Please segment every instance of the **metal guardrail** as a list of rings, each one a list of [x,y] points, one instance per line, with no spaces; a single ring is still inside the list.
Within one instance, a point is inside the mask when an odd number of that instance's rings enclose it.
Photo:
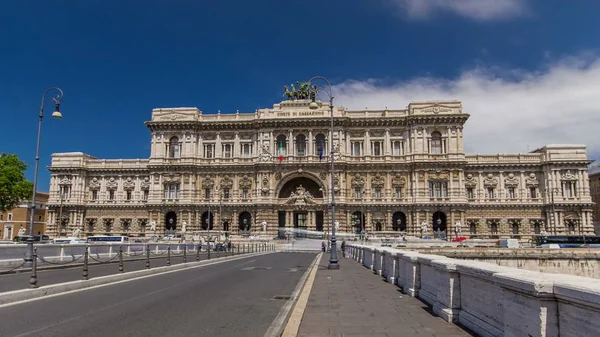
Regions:
[[[202,245],[198,244],[98,244],[72,245],[60,245],[60,256],[44,256],[43,252],[48,245],[40,244],[34,246],[33,262],[28,266],[23,257],[14,265],[5,270],[0,270],[1,274],[30,271],[29,288],[37,288],[39,263],[50,266],[75,267],[82,265],[82,280],[89,280],[89,264],[97,265],[113,263],[118,263],[117,273],[125,273],[125,262],[145,260],[145,269],[151,269],[151,256],[155,259],[161,257],[166,258],[166,266],[170,266],[172,256],[181,256],[184,264],[188,262],[188,257],[195,256],[195,261],[201,261],[201,252],[206,252],[207,261],[211,259],[211,254],[206,250],[202,250]],[[226,247],[224,252],[232,256],[253,253],[272,251],[276,250],[276,244],[260,243],[241,243]],[[215,251],[218,258],[222,251]],[[73,249],[81,253],[76,255]],[[51,253],[52,250],[45,250]]]

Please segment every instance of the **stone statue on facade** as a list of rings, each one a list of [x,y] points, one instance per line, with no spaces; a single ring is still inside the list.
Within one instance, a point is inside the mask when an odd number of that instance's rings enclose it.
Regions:
[[[340,226],[339,221],[336,220],[335,223],[335,227],[336,231],[339,231],[339,224]]]
[[[151,221],[150,225],[150,229],[152,232],[156,232],[156,223],[153,219],[153,221]]]
[[[262,231],[265,232],[267,231],[267,223],[266,221],[262,221],[261,225],[262,227]]]
[[[183,221],[182,226],[181,232],[184,234],[187,232],[187,222],[185,221]]]
[[[26,234],[26,230],[25,227],[21,227],[18,232],[18,236],[24,236]]]
[[[80,237],[82,231],[80,230],[82,229],[77,228],[73,231],[72,235],[73,237],[78,238]]]
[[[421,224],[420,229],[421,233],[421,237],[423,237],[427,232],[427,222],[425,221],[424,220]]]
[[[454,228],[455,235],[458,237],[461,233],[462,229],[461,230],[461,225],[460,221],[456,221]]]

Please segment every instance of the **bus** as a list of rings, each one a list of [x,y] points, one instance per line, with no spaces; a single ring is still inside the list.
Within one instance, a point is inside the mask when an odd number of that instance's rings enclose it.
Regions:
[[[589,236],[567,235],[557,235],[555,236],[536,236],[533,240],[533,244],[537,247],[547,248],[548,247],[557,245],[561,248],[600,248],[600,236]]]
[[[91,236],[87,238],[87,243],[128,243],[129,241],[129,237],[125,236],[110,236],[106,235],[104,236]]]
[[[34,235],[34,243],[49,243],[50,239],[48,235]],[[13,243],[17,243],[18,244],[22,243],[26,243],[30,236],[26,235],[18,235],[13,238]]]

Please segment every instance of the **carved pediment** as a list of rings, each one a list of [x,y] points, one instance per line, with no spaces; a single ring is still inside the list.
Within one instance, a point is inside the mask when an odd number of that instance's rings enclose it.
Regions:
[[[163,182],[170,183],[178,183],[182,180],[181,179],[180,175],[170,174],[172,175],[167,175],[163,177]]]
[[[529,187],[535,187],[539,185],[539,182],[535,173],[530,173],[528,177],[526,177],[526,185]]]
[[[97,177],[93,177],[89,184],[89,189],[92,190],[99,190],[101,186],[101,184]]]
[[[102,221],[103,224],[106,225],[112,225],[114,221],[114,219],[110,218],[103,218]]]
[[[135,187],[135,181],[130,177],[128,177],[123,183],[123,188],[126,190],[133,190]]]
[[[485,177],[483,182],[485,187],[489,188],[493,188],[497,186],[498,184],[498,178],[494,176],[494,175],[490,173]]]
[[[385,185],[385,178],[380,175],[381,174],[376,174],[376,176],[372,177],[371,182],[372,187],[377,188],[383,188]]]
[[[506,187],[517,187],[519,184],[519,178],[512,173],[509,173],[505,178],[504,183]]]
[[[213,178],[210,176],[206,176],[202,181],[202,187],[205,189],[212,189],[215,183]]]
[[[68,178],[70,177],[64,177],[60,180],[59,185],[71,185],[72,183],[72,181]]]
[[[220,185],[222,188],[226,188],[231,189],[233,185],[233,180],[227,175],[220,179]]]
[[[351,184],[353,188],[361,188],[363,187],[365,183],[365,180],[359,173],[355,174],[351,181]]]
[[[315,204],[315,202],[311,193],[305,189],[302,185],[297,185],[296,190],[291,192],[289,197],[288,198],[285,203],[288,204]]]
[[[116,190],[118,186],[118,182],[112,177],[106,182],[106,186],[107,190]]]
[[[449,179],[449,173],[447,172],[435,171],[429,173],[429,180],[432,181],[448,181]]]
[[[140,184],[141,189],[144,190],[148,190],[150,186],[150,181],[149,177],[145,177]]]
[[[572,170],[567,170],[566,172],[561,175],[561,180],[566,181],[570,181],[577,180],[577,176],[570,171]]]
[[[477,178],[471,174],[470,173],[466,175],[465,180],[465,187],[470,188],[476,188],[477,184]]]
[[[240,179],[239,184],[240,189],[250,189],[252,186],[252,180],[246,175],[245,175]]]
[[[401,175],[398,172],[392,179],[392,186],[396,188],[397,187],[404,187],[406,184],[406,178]]]

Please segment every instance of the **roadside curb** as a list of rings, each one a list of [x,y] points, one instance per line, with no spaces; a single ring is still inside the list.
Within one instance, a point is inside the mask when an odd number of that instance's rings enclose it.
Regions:
[[[298,332],[306,307],[309,298],[311,293],[315,278],[323,253],[320,253],[317,258],[316,262],[310,270],[310,273],[291,314],[283,332],[282,337],[293,337],[297,336]]]
[[[306,288],[307,282],[310,278],[310,275],[313,269],[317,268],[323,253],[319,253],[315,258],[296,286],[289,300],[284,305],[263,337],[278,337],[282,336],[284,329],[287,329],[287,326],[291,317],[295,311],[295,307],[299,299],[299,294]]]
[[[153,268],[149,269],[128,272],[121,274],[103,276],[92,278],[88,280],[80,280],[44,286],[32,289],[24,289],[5,292],[0,293],[0,307],[13,304],[19,302],[34,299],[42,299],[46,297],[77,290],[84,290],[92,287],[105,286],[116,283],[134,280],[138,278],[152,276],[190,269],[203,267],[204,266],[258,256],[270,254],[275,252],[260,252],[247,254],[231,257],[220,257],[209,260],[197,261]]]

